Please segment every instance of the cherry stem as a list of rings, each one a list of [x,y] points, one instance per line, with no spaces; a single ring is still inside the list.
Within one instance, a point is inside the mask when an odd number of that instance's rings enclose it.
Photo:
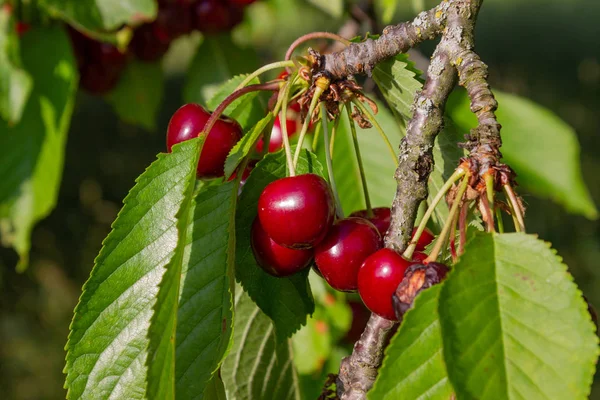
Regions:
[[[502,217],[501,209],[498,207],[496,207],[495,210],[496,217],[498,224],[498,229],[499,233],[504,233],[504,225]]]
[[[410,260],[415,250],[418,240],[425,229],[428,221],[439,203],[446,193],[458,179],[466,175],[466,171],[462,167],[458,167],[452,175],[444,184],[434,198],[423,216],[417,229],[409,245],[403,254],[403,257]]]
[[[460,184],[458,191],[451,208],[448,216],[444,224],[442,231],[436,241],[433,249],[428,257],[424,260],[424,264],[432,261],[436,261],[442,248],[444,243],[445,243],[451,228],[453,225],[452,223],[460,205],[464,194],[467,188],[470,175],[466,174],[463,178]]]
[[[279,90],[279,82],[274,82],[272,83],[268,83],[251,85],[247,86],[235,91],[225,98],[213,112],[207,121],[202,130],[198,135],[198,136],[203,132],[209,133],[212,129],[214,125],[219,118],[223,113],[227,107],[237,99],[241,97],[246,94],[256,91],[274,91]]]
[[[343,211],[336,184],[333,169],[332,160],[330,152],[329,143],[329,133],[327,117],[327,111],[324,103],[321,103],[321,116],[323,131],[323,137],[326,162],[327,169],[330,183],[334,197],[336,205],[336,211],[338,218],[343,218]],[[337,124],[336,122],[333,129],[335,129]]]
[[[485,173],[484,177],[486,188],[487,199],[488,205],[489,210],[494,210],[494,177],[489,173]],[[494,216],[491,211],[490,211],[489,216],[490,214],[490,222],[488,225],[488,232],[494,232]]]
[[[459,257],[464,253],[465,243],[466,245],[467,222],[466,223],[469,207],[469,203],[465,201],[461,208],[459,219],[459,234],[460,236],[459,241],[459,245],[457,255]]]
[[[487,232],[491,233],[495,232],[494,221],[494,216],[486,196],[479,196],[479,208],[487,228]]]
[[[458,254],[456,251],[455,241],[456,235],[456,227],[458,223],[460,214],[460,212],[456,213],[455,213],[451,226],[449,238],[451,254],[452,260],[455,264],[458,258]],[[462,210],[463,206],[462,208],[461,206],[461,212]]]
[[[399,162],[394,149],[389,139],[385,133],[383,129],[374,116],[370,110],[357,99],[353,97],[352,101],[360,110],[363,114],[369,120],[379,133],[387,146],[391,154],[394,161],[394,165],[398,168],[398,162]]]
[[[509,201],[509,204],[513,215],[513,219],[515,219],[515,229],[519,232],[525,232],[525,226],[523,216],[523,212],[521,208],[520,204],[510,184],[505,184],[503,187]]]
[[[285,60],[287,61],[280,61],[265,65],[252,73],[241,82],[235,90],[238,90],[244,87],[254,79],[265,72],[275,69],[281,68],[292,67],[295,65],[293,61]]]
[[[318,81],[317,82],[315,89],[309,108],[308,112],[306,116],[299,136],[297,145],[293,160],[294,166],[296,166],[299,158],[302,147],[303,142],[309,126],[312,116],[320,97],[329,85],[329,81],[327,79],[326,85],[320,85]],[[323,117],[326,118],[326,115]]]
[[[322,125],[321,121],[319,120],[316,125],[312,143],[311,146],[312,151],[315,152],[317,148],[319,139],[320,139],[320,134],[322,129],[321,125]]]
[[[369,218],[373,217],[373,213],[367,183],[366,176],[358,142],[357,133],[356,129],[355,122],[352,117],[351,112],[350,105],[346,104],[345,107],[348,117],[350,125],[352,138],[355,152],[357,160],[361,180],[365,203],[367,212],[367,217]]]
[[[301,44],[307,41],[317,39],[330,39],[338,41],[346,45],[347,46],[351,44],[351,42],[341,36],[334,33],[326,32],[313,32],[302,36],[295,40],[289,47],[286,53],[285,58],[286,61],[291,59],[291,57],[295,49]]]
[[[282,105],[280,119],[280,127],[285,151],[286,159],[288,166],[290,176],[295,176],[295,165],[293,162],[291,148],[289,141],[287,130],[287,113],[288,97],[290,89],[294,82],[289,81],[285,86],[282,92]],[[294,79],[294,81],[297,79],[297,75]]]

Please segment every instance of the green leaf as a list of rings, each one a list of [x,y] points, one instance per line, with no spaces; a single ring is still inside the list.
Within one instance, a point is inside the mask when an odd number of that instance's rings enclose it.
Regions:
[[[443,285],[439,302],[439,310],[444,342],[444,353],[449,375],[459,399],[574,399],[587,399],[598,355],[598,339],[585,302],[561,260],[549,246],[534,236],[520,233],[502,234],[481,234],[469,243],[465,253]]]
[[[156,116],[162,99],[164,82],[162,69],[159,63],[146,63],[138,61],[132,61],[126,68],[118,84],[106,97],[107,101],[113,106],[116,112],[123,121],[133,124],[139,125],[148,130],[156,130]]]
[[[498,119],[502,126],[503,145],[501,149],[505,162],[516,171],[519,184],[529,191],[538,196],[552,199],[563,206],[569,211],[594,219],[598,218],[598,213],[582,178],[579,159],[580,149],[575,131],[550,111],[526,99],[506,93],[495,91],[499,106],[497,113]],[[469,101],[464,91],[454,92],[449,101],[447,108],[453,119],[466,131],[476,126],[476,120],[469,108]]]
[[[453,389],[449,381],[443,356],[442,334],[438,311],[438,303],[441,285],[437,285],[420,293],[415,302],[413,308],[406,314],[398,332],[394,336],[385,351],[385,356],[373,388],[368,394],[369,399],[417,399],[421,398],[436,399],[452,399]]]
[[[19,39],[14,26],[14,21],[9,7],[2,7],[0,10],[0,117],[6,121],[11,125],[18,123],[21,117],[32,88],[32,80],[30,75],[22,68],[21,61]]]
[[[264,117],[266,111],[258,92],[250,92],[232,102],[226,109],[224,114],[236,120],[242,127],[246,131],[255,125],[258,121]],[[234,92],[238,85],[249,75],[245,74],[236,76],[219,86],[214,93],[214,94],[207,103],[207,107],[212,110],[216,109],[224,99]],[[258,77],[249,82],[255,84],[259,83]]]
[[[195,179],[199,138],[174,146],[172,154],[159,154],[158,159],[137,179],[137,183],[124,200],[124,206],[113,225],[113,230],[105,240],[90,277],[84,286],[82,295],[76,308],[67,345],[66,386],[69,399],[87,398],[102,399],[117,395],[122,398],[139,399],[146,397],[148,367],[147,363],[149,341],[148,332],[161,281],[166,267],[175,254],[178,237],[176,217],[188,194],[189,182]]]
[[[222,380],[219,376],[215,374],[208,384],[203,394],[200,398],[207,400],[227,400],[227,398],[224,385]]]
[[[409,59],[407,54],[400,54],[393,58],[378,64],[372,71],[373,79],[380,89],[390,107],[406,120],[410,119],[412,115],[412,106],[414,101],[415,93],[422,88],[422,84],[419,78],[422,74]]]
[[[236,295],[236,315],[233,344],[231,351],[223,363],[221,370],[221,375],[225,384],[227,394],[229,399],[243,400],[300,399],[298,380],[292,361],[292,355],[290,339],[277,340],[273,323],[256,305],[245,292],[240,289]]]
[[[149,342],[149,354],[147,360],[148,370],[148,397],[155,399],[175,399],[175,344],[178,304],[183,266],[184,251],[188,236],[188,227],[194,200],[199,200],[193,198],[195,182],[192,176],[186,176],[187,186],[184,190],[181,204],[176,216],[177,242],[171,260],[165,267],[165,271],[160,284],[148,334]],[[198,149],[196,156],[192,158],[191,164],[196,166],[203,146],[205,137],[197,140],[194,147]]]
[[[255,149],[255,145],[258,140],[265,129],[272,124],[275,116],[270,112],[254,126],[251,131],[246,134],[233,148],[230,152],[225,163],[225,176],[230,177],[231,175],[243,160],[246,157]]]
[[[375,128],[363,129],[357,126],[357,135],[372,205],[389,207],[396,191],[396,183],[394,176],[396,161]],[[353,145],[349,121],[344,111],[336,133],[333,157],[334,174],[339,195],[345,214],[365,208],[364,196],[356,157]],[[379,111],[376,117],[388,136],[395,150],[397,150],[401,139],[404,135],[404,131],[385,107],[379,103]],[[323,143],[319,143],[318,152],[319,158],[324,164],[325,156]]]
[[[200,45],[187,73],[187,80],[184,90],[184,98],[187,103],[192,102],[202,104],[207,104],[208,100],[212,98],[223,83],[227,82],[233,76],[252,72],[260,66],[260,62],[256,53],[253,49],[239,47],[233,43],[229,35],[213,35],[204,37],[204,41]],[[217,105],[213,105],[208,107],[214,109]],[[231,89],[226,95],[231,93]]]
[[[14,246],[20,257],[18,268],[22,269],[27,265],[31,231],[35,223],[49,214],[55,206],[62,174],[65,146],[78,80],[76,64],[72,54],[69,40],[65,32],[59,27],[41,29],[31,29],[22,39],[23,50],[22,55],[24,68],[34,79],[34,86],[22,118],[18,124],[10,126],[4,121],[0,121],[0,234],[4,246]]]
[[[344,9],[344,0],[306,0],[311,4],[320,9],[334,18],[338,18],[342,17]]]
[[[176,354],[176,367],[175,371],[177,399],[194,399],[200,397],[211,377],[218,368],[226,354],[231,342],[233,323],[233,309],[234,273],[235,227],[234,222],[238,189],[238,184],[233,181],[220,185],[211,185],[202,190],[196,198],[195,207],[190,214],[190,224],[187,235],[187,244],[183,260],[182,280],[177,319]]]
[[[314,304],[307,278],[308,270],[286,278],[273,277],[265,272],[257,265],[252,252],[250,241],[252,223],[257,214],[257,208],[258,198],[264,189],[270,182],[286,176],[286,168],[285,155],[283,151],[268,154],[252,171],[242,191],[237,212],[236,223],[236,279],[262,311],[273,320],[277,334],[282,337],[289,337],[302,326],[306,323],[306,316],[314,312]],[[301,174],[310,172],[323,175],[323,168],[314,155],[307,150],[303,150],[297,166],[296,173]]]
[[[124,25],[138,24],[145,21],[151,21],[156,17],[157,9],[157,4],[155,0],[42,0],[38,2],[52,15],[65,21],[72,25],[90,32],[99,32],[103,33],[119,29]]]

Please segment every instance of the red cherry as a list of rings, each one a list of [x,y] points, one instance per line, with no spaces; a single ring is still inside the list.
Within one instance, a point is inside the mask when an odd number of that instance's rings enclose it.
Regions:
[[[243,13],[241,9],[237,7],[233,7],[221,0],[200,0],[194,7],[193,13],[194,21],[194,27],[202,32],[209,33],[221,32],[229,30],[242,21]]]
[[[143,61],[152,62],[161,58],[168,50],[170,46],[170,42],[167,38],[166,32],[159,34],[160,28],[154,23],[149,24],[145,24],[136,29],[130,43],[130,47],[137,58]]]
[[[373,215],[370,217],[366,216],[368,215],[367,210],[362,210],[353,212],[350,216],[353,217],[358,217],[368,219],[378,230],[382,237],[384,236],[389,228],[391,219],[391,208],[387,207],[372,208]]]
[[[281,127],[281,122],[279,116],[277,116],[274,122],[273,128],[271,132],[268,151],[271,153],[280,150],[283,146],[283,135]],[[289,138],[290,137],[297,132],[297,124],[295,120],[287,119],[286,124],[287,133]],[[261,153],[264,148],[264,141],[261,137],[257,143],[256,148],[257,152]]]
[[[359,269],[366,258],[381,248],[381,237],[375,226],[365,219],[353,217],[339,220],[332,226],[324,240],[315,247],[315,263],[325,279],[333,289],[344,291],[356,291],[358,286],[357,281]]]
[[[428,256],[427,254],[422,252],[417,251],[413,253],[412,260],[414,262],[422,263]]]
[[[159,8],[155,23],[166,35],[168,42],[192,31],[192,14],[191,3],[186,1],[178,1],[169,3]]]
[[[343,340],[348,343],[353,344],[358,341],[365,328],[370,317],[370,311],[366,308],[362,302],[358,301],[349,300],[348,303],[351,309],[352,313],[352,320],[351,325],[349,330]]]
[[[432,243],[435,237],[433,233],[427,228],[425,228],[425,229],[422,233],[417,242],[415,250],[418,251],[424,251],[429,244]],[[415,234],[417,229],[417,228],[414,228],[412,234],[413,238]]]
[[[197,178],[209,178],[224,176],[224,163],[230,151],[233,147],[242,137],[242,127],[234,120],[225,116],[221,116],[214,125],[206,139],[201,153],[197,171]],[[170,152],[173,145],[197,137],[210,117],[210,113],[201,106],[197,104],[190,103],[183,106],[174,113],[169,123],[167,131],[167,150]]]
[[[268,236],[261,224],[259,218],[255,218],[252,226],[251,235],[251,244],[254,256],[257,262],[261,268],[271,275],[281,277],[292,275],[309,266],[313,257],[313,251],[310,249],[290,249],[279,245]]]
[[[369,310],[385,318],[392,320],[396,320],[395,312],[393,307],[392,296],[401,282],[407,269],[412,263],[406,260],[393,250],[385,248],[378,251],[367,258],[359,269],[358,280],[358,291],[363,301]]]
[[[324,238],[333,222],[335,210],[332,192],[327,182],[319,176],[314,174],[305,174],[292,177],[282,178],[270,183],[261,194],[258,203],[258,215],[264,228],[272,239],[280,245],[291,248],[306,248],[314,246]]]

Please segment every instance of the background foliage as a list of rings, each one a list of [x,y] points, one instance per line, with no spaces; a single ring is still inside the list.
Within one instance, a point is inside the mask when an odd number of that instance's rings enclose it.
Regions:
[[[215,83],[255,68],[261,62],[282,56],[285,47],[300,34],[316,30],[337,30],[347,18],[333,7],[323,10],[318,1],[270,0],[257,3],[250,8],[245,22],[234,31],[232,40],[226,37],[204,40],[197,35],[177,42],[163,62],[163,73],[155,66],[129,65],[130,75],[143,77],[154,84],[143,88],[152,92],[147,98],[129,100],[112,93],[105,101],[80,92],[73,98],[71,79],[73,60],[59,51],[66,42],[59,32],[40,35],[39,40],[51,40],[54,45],[29,47],[46,55],[48,65],[30,65],[25,49],[20,61],[9,64],[13,74],[25,69],[30,76],[51,72],[61,77],[60,88],[32,86],[23,114],[34,104],[43,109],[62,101],[64,113],[70,114],[69,101],[75,105],[66,148],[62,182],[53,182],[50,169],[45,172],[39,209],[47,211],[29,214],[42,219],[53,202],[53,191],[58,191],[57,207],[33,229],[28,269],[22,275],[14,271],[20,257],[11,249],[0,248],[0,385],[10,399],[47,399],[64,398],[63,382],[64,344],[76,299],[125,196],[138,177],[164,148],[164,132],[170,116],[184,101],[207,101],[214,93]],[[600,5],[591,0],[547,1],[486,0],[477,27],[477,46],[482,58],[490,65],[492,86],[528,98],[551,110],[574,129],[581,146],[581,170],[594,204],[600,204],[600,147],[599,128],[600,51],[597,45],[600,28],[595,22],[600,16]],[[522,162],[542,162],[547,178],[566,179],[569,196],[561,198],[544,191],[545,180],[531,176],[530,194],[525,194],[528,210],[528,229],[553,244],[564,258],[581,289],[594,305],[600,306],[600,274],[596,267],[600,254],[600,227],[599,222],[570,214],[562,208],[592,217],[594,213],[578,181],[569,180],[569,171],[553,169],[562,164],[553,159],[539,160],[527,152]],[[312,358],[300,361],[301,383],[307,386],[328,369],[335,370],[346,346],[327,347],[328,343],[313,343],[316,352],[332,355],[330,364],[311,365]],[[378,12],[394,21],[411,18],[421,7],[434,5],[432,1],[380,1]],[[48,155],[57,168],[61,167],[60,140],[64,140],[66,126],[58,114],[48,111],[23,120],[28,124],[53,125],[58,147]],[[34,143],[40,129],[20,132],[18,126],[11,128],[11,142],[0,142],[0,149],[19,149],[19,143]],[[301,332],[326,329],[336,337],[348,327],[336,327],[328,315],[317,315]],[[548,117],[520,135],[536,135],[542,143],[548,129],[570,129]],[[132,16],[122,14],[119,19],[88,20],[85,27],[115,28]],[[118,89],[133,95],[141,84],[134,79],[122,81]],[[565,146],[574,144],[572,136],[565,144],[545,143],[550,148],[559,148],[564,157]],[[3,188],[11,182],[3,181],[0,196],[3,201],[15,191]],[[154,14],[151,1],[138,1],[148,15]],[[19,110],[5,110],[0,98],[1,115],[19,116]],[[457,125],[467,127],[469,120],[452,113]],[[509,95],[502,95],[499,116],[510,101]],[[316,303],[330,298],[314,289]],[[1,158],[0,169],[11,168],[6,157]],[[223,60],[213,68],[207,68],[207,60]],[[376,198],[379,203],[391,198],[385,193]],[[349,195],[354,191],[349,187],[347,203],[358,201]],[[0,208],[1,230],[7,227]],[[459,93],[450,105],[460,104]],[[600,398],[600,386],[591,397]],[[289,347],[277,347],[285,355]],[[235,381],[235,373],[223,378]],[[262,314],[255,323],[265,323]],[[423,52],[431,51],[431,45],[426,45]],[[571,162],[565,169],[578,167]],[[50,67],[54,55],[57,65]],[[553,202],[538,195],[557,199]],[[35,186],[39,181],[24,183]],[[61,2],[47,1],[51,6]],[[524,118],[534,121],[529,113]],[[249,56],[233,58],[241,53]],[[511,121],[501,121],[506,127]],[[254,321],[235,321],[242,324]]]

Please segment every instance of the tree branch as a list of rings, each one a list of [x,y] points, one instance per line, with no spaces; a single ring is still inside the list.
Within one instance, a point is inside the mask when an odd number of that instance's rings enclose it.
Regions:
[[[413,229],[419,205],[428,195],[427,183],[434,164],[432,152],[435,139],[442,128],[445,103],[460,76],[459,83],[466,88],[471,100],[471,109],[478,116],[479,126],[471,132],[468,148],[485,156],[486,162],[498,162],[500,155],[500,125],[496,122],[495,112],[497,105],[487,83],[487,68],[473,51],[475,22],[482,0],[445,0],[436,8],[419,14],[413,21],[386,28],[379,39],[351,45],[342,51],[322,56],[321,61],[322,71],[334,80],[360,73],[370,73],[377,63],[405,51],[423,41],[442,34],[442,38],[433,55],[428,70],[428,76],[423,88],[416,96],[413,106],[413,115],[407,126],[407,133],[400,145],[399,165],[396,171],[397,191],[393,202],[391,225],[385,238],[385,246],[401,253],[406,247]],[[364,399],[375,380],[378,368],[383,358],[383,349],[394,323],[373,314],[370,319],[360,339],[355,345],[352,355],[342,361],[337,383],[338,395],[343,400]]]

